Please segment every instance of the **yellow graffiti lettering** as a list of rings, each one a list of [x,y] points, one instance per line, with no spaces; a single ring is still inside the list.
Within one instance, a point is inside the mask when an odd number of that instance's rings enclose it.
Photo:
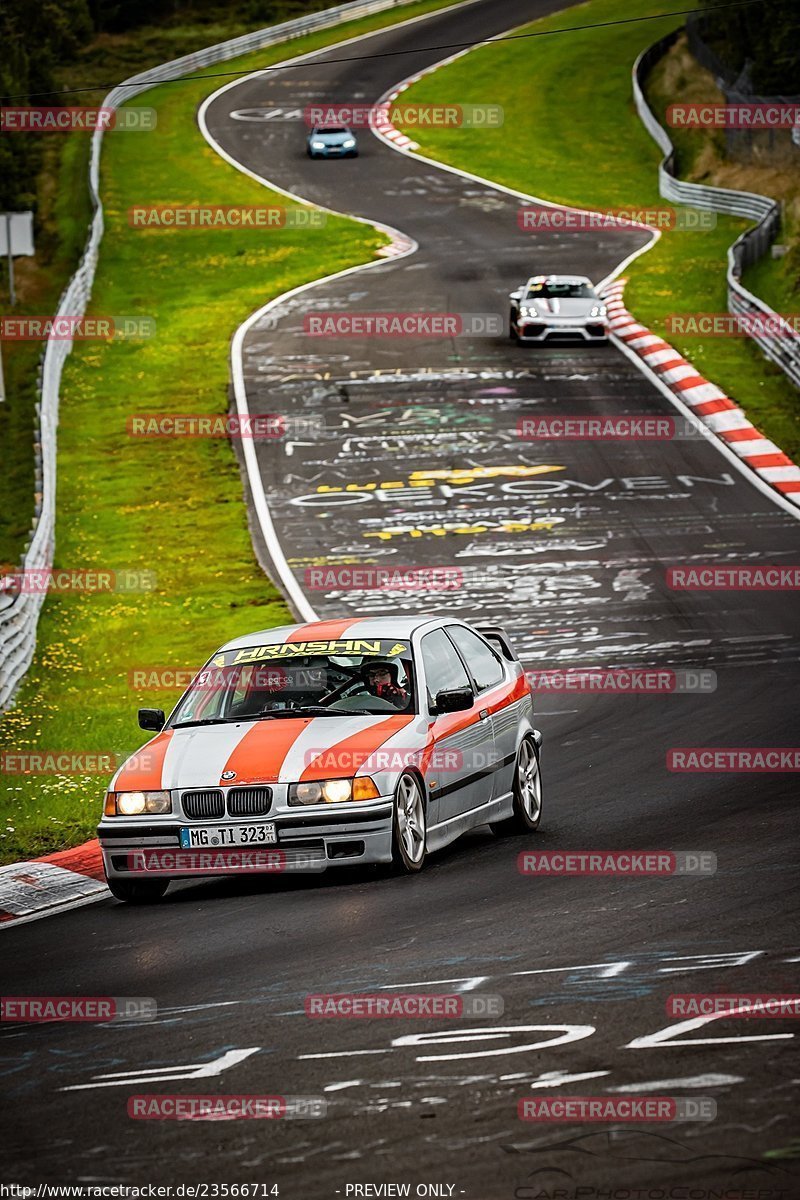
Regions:
[[[533,466],[515,465],[445,469],[426,471],[414,471],[409,480],[432,481],[438,480],[456,484],[469,483],[479,479],[490,479],[505,476],[519,478],[527,478],[551,472],[565,469],[563,465],[544,464]]]
[[[438,537],[450,534],[461,535],[474,535],[486,533],[491,529],[497,529],[505,533],[521,533],[552,529],[555,526],[564,522],[565,518],[553,517],[531,522],[504,521],[496,524],[416,526],[412,527],[402,526],[390,527],[374,532],[364,533],[362,537],[388,541],[395,537],[407,536],[413,538],[417,538],[429,535]]]

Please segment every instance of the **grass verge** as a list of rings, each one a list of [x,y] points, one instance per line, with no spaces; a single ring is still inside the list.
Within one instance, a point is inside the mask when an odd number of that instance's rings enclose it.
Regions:
[[[526,27],[527,31],[548,36],[496,42],[473,51],[428,76],[403,93],[403,102],[440,103],[457,95],[461,104],[499,103],[505,110],[505,124],[494,130],[449,127],[420,131],[409,127],[406,132],[421,144],[421,153],[521,191],[554,201],[603,210],[612,207],[664,207],[657,185],[658,148],[643,127],[633,106],[630,77],[632,64],[641,51],[681,23],[677,16],[588,30],[575,27],[670,11],[668,0],[591,0]],[[672,313],[726,312],[725,264],[727,247],[748,226],[745,221],[720,216],[713,231],[665,231],[655,248],[630,264],[625,301],[638,318],[679,348],[682,354],[741,405],[759,428],[792,456],[800,454],[800,405],[796,391],[777,368],[767,361],[749,339],[704,339],[666,333],[665,318]],[[664,91],[656,74],[648,97],[657,113],[675,97]]]
[[[134,230],[127,225],[127,209],[133,202],[248,204],[283,203],[283,198],[262,188],[224,163],[202,139],[194,119],[199,102],[217,85],[201,81],[154,89],[133,102],[158,108],[157,131],[107,137],[101,166],[106,225],[90,312],[154,316],[158,334],[151,339],[76,344],[63,372],[58,461],[57,566],[155,573],[155,588],[145,592],[50,596],[40,620],[37,656],[12,709],[0,718],[0,750],[9,756],[49,751],[125,755],[144,742],[134,712],[140,703],[170,708],[178,691],[137,692],[130,673],[147,667],[190,668],[222,642],[250,630],[272,626],[290,618],[282,599],[257,567],[249,536],[238,468],[229,442],[209,439],[151,440],[128,437],[125,422],[135,413],[221,413],[227,410],[229,342],[236,327],[266,300],[304,281],[371,259],[385,239],[368,227],[335,217],[318,230]],[[94,833],[107,775],[15,773],[20,764],[6,758],[0,780],[0,861],[8,862],[76,844]],[[226,69],[257,68],[441,6],[426,2],[356,22],[231,62]]]

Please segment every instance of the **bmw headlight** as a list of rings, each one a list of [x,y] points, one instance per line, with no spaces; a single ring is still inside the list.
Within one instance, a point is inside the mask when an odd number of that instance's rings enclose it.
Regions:
[[[527,317],[533,315],[533,310],[528,307],[523,305],[519,310],[520,316]]]
[[[606,317],[606,311],[605,306],[601,305],[596,305],[592,307],[589,315],[593,318],[602,317]]]
[[[347,138],[343,143],[344,148],[354,148],[356,144],[355,138]]]
[[[288,792],[288,802],[290,806],[309,805],[364,800],[377,798],[379,794],[377,787],[370,777],[365,776],[354,779],[336,779],[325,781],[315,781],[301,782],[290,785]]]
[[[132,791],[130,792],[108,792],[105,800],[104,812],[106,816],[124,815],[129,816],[148,814],[164,814],[172,812],[172,806],[171,795],[169,791]]]
[[[317,150],[325,149],[325,143],[321,141],[311,141],[311,148]]]

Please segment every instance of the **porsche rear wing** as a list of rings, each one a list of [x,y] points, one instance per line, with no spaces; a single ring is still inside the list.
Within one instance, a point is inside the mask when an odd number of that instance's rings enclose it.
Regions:
[[[495,625],[488,625],[474,624],[474,628],[496,649],[500,651],[502,657],[511,662],[518,662],[519,660],[508,635],[502,627]]]

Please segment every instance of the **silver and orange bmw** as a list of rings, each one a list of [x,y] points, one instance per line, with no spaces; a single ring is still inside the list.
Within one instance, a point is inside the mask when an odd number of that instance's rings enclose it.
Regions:
[[[504,631],[496,627],[474,627],[454,618],[378,618],[323,621],[262,631],[225,644],[206,662],[167,720],[159,709],[139,709],[139,725],[156,736],[122,765],[110,783],[98,832],[109,888],[119,900],[142,903],[160,899],[173,879],[255,872],[320,871],[332,866],[392,863],[399,872],[419,872],[428,853],[440,849],[467,830],[488,823],[499,834],[535,831],[541,819],[540,734],[533,726],[533,700],[525,674]]]

